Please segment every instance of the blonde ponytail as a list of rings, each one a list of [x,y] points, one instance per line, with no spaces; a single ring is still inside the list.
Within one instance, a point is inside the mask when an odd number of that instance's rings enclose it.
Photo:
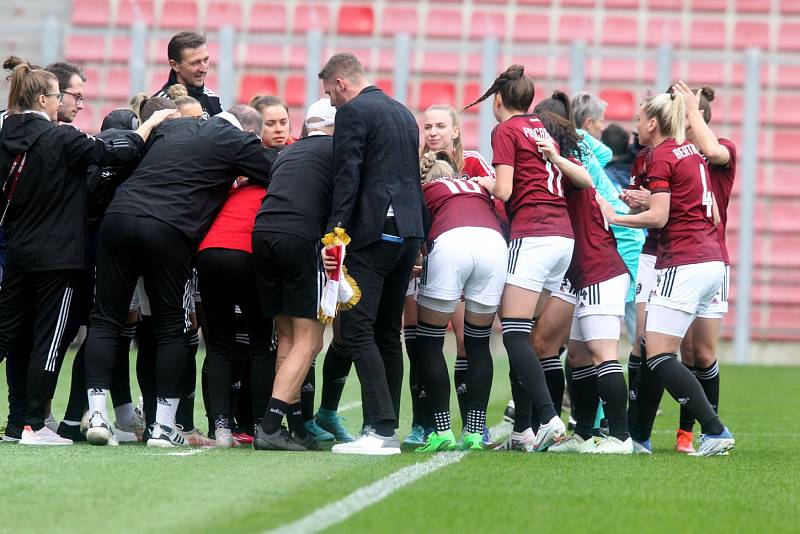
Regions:
[[[655,118],[661,135],[668,138],[673,138],[677,144],[683,144],[685,140],[686,121],[685,118],[686,106],[684,97],[680,94],[671,94],[663,93],[648,98],[643,104],[643,109],[647,118]]]

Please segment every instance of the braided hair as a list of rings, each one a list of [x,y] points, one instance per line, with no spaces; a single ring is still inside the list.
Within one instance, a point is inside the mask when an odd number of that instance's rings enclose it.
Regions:
[[[517,64],[512,64],[502,73],[495,79],[491,87],[480,97],[474,102],[466,106],[465,110],[482,102],[491,96],[499,93],[505,106],[511,109],[526,112],[532,103],[535,92],[534,83],[532,79],[524,74],[524,66]]]

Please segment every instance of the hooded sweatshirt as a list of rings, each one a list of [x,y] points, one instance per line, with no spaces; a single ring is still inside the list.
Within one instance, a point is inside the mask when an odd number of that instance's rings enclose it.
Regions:
[[[18,272],[83,269],[86,263],[87,205],[87,169],[89,165],[125,165],[141,159],[144,143],[136,132],[121,132],[113,141],[106,141],[89,136],[69,125],[58,126],[39,113],[28,112],[8,115],[0,134],[0,177],[4,191],[0,198],[0,218],[8,240],[8,269]]]

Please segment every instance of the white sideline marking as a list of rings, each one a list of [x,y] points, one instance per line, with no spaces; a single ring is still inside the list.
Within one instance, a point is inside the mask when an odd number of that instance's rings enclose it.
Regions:
[[[347,403],[339,407],[340,408],[336,411],[339,413],[351,410],[362,406],[362,401],[355,401],[353,402]]]
[[[150,456],[190,456],[195,455],[211,449],[209,448],[193,448],[193,449],[178,451],[163,453],[150,453],[144,454]]]
[[[446,466],[460,461],[468,453],[461,451],[439,452],[427,461],[404,467],[393,473],[367,486],[364,486],[343,498],[325,506],[296,521],[267,532],[267,534],[280,534],[313,533],[319,532],[344,521],[353,515],[386,498],[396,491]]]

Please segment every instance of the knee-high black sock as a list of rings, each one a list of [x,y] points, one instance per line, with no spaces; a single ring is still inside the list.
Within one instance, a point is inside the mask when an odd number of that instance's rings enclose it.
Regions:
[[[598,382],[596,369],[591,366],[576,367],[572,369],[573,394],[572,399],[573,413],[576,420],[576,424],[575,433],[584,439],[588,439],[592,438],[594,422],[596,415],[599,398],[597,386]]]
[[[493,364],[490,347],[491,326],[476,326],[465,321],[464,328],[464,339],[465,351],[470,363],[465,369],[466,397],[464,403],[467,410],[465,424],[467,432],[472,433],[482,432],[486,422],[486,412],[490,396],[493,372]]]
[[[654,422],[664,391],[664,385],[657,375],[646,365],[642,365],[637,376],[638,384],[635,391],[635,399],[631,402],[633,419],[632,425],[629,425],[629,430],[634,440],[641,442],[650,439]]]
[[[286,414],[288,426],[291,431],[299,438],[302,439],[306,437],[307,431],[304,425],[301,404],[299,403],[295,403],[290,406],[290,410]]]
[[[85,361],[85,350],[86,340],[84,340],[74,358],[71,375],[72,379],[67,407],[64,417],[64,421],[69,421],[73,423],[79,423],[81,420],[86,409],[87,402],[86,387],[85,382],[86,378]]]
[[[352,362],[345,348],[334,340],[332,340],[326,353],[323,365],[323,384],[321,398],[321,407],[335,412],[338,408],[348,375],[352,366]]]
[[[206,356],[203,361],[201,368],[201,390],[205,414],[208,424],[209,434],[215,427],[214,414],[212,414],[208,380],[208,357]],[[262,411],[259,413],[263,413],[263,409]],[[228,422],[229,426],[230,422]]]
[[[543,422],[548,422],[557,415],[548,389],[543,370],[538,358],[530,345],[531,319],[503,318],[502,323],[504,345],[507,351],[511,367],[514,369],[519,382],[533,401],[535,409]]]
[[[303,383],[301,389],[300,401],[303,421],[311,421],[314,417],[315,391],[315,371],[315,364],[316,360],[314,360],[311,365]]]
[[[571,417],[574,413],[572,399],[573,397],[572,368],[567,357],[564,364],[564,370],[566,389],[567,395],[569,399],[570,411]]]
[[[532,428],[532,421],[533,403],[518,380],[513,368],[509,372],[509,377],[511,386],[512,398],[514,402],[514,417],[513,432],[522,432],[529,428]]]
[[[417,425],[424,426],[425,416],[422,397],[424,388],[419,367],[417,340],[417,333],[418,329],[417,325],[406,325],[403,329],[405,349],[409,360],[409,386],[412,405],[412,425]]]
[[[706,395],[709,402],[716,413],[718,413],[719,398],[720,392],[720,379],[718,363],[715,359],[712,365],[706,368],[702,368],[696,367],[695,374]]]
[[[681,405],[679,412],[679,428],[684,431],[688,432],[692,432],[694,424],[694,418],[685,405]],[[684,364],[692,373],[692,374],[696,375],[696,368],[692,365],[688,365]]]
[[[416,348],[417,352],[417,363],[420,382],[424,386],[428,405],[432,413],[434,426],[437,432],[442,432],[450,430],[451,426],[449,404],[450,406],[450,379],[443,353],[443,347],[446,328],[425,323],[420,321],[417,326]]]
[[[709,402],[701,385],[691,372],[677,360],[677,355],[673,353],[663,353],[648,359],[647,364],[650,369],[656,373],[674,399],[682,405],[686,405],[695,418],[700,424],[703,433],[714,435],[722,433],[724,429],[723,424]]]
[[[632,354],[629,355],[628,366],[628,378],[629,398],[632,400],[635,395],[631,396],[638,384],[638,375],[642,362],[642,357]]]
[[[628,430],[627,419],[627,404],[628,390],[626,385],[622,367],[617,360],[602,362],[597,368],[597,391],[603,405],[605,417],[608,421],[610,435],[622,441],[627,440],[630,435]]]
[[[466,425],[467,418],[468,390],[467,374],[468,372],[468,359],[467,355],[457,355],[454,365],[453,376],[453,382],[460,413],[462,421],[462,425]]]
[[[565,385],[565,375],[559,355],[546,358],[541,359],[540,362],[544,372],[548,390],[556,411],[557,415],[561,415],[561,408]]]

